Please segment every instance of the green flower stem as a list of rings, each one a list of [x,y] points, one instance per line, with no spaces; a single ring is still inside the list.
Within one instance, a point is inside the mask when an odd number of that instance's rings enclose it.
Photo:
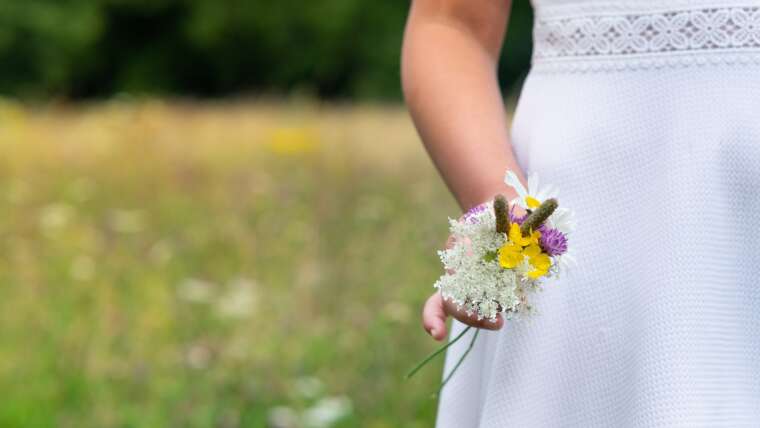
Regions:
[[[406,379],[410,379],[413,375],[423,367],[436,356],[458,341],[468,330],[470,330],[471,326],[469,326],[461,332],[457,337],[449,342],[448,343],[432,353],[411,370],[406,376]]]
[[[465,358],[469,353],[473,347],[476,339],[481,329],[476,329],[476,330],[466,351],[461,356],[457,363],[451,371],[446,377],[440,386],[438,392],[439,393],[451,378],[456,371],[463,362]],[[469,326],[465,331],[469,330]]]

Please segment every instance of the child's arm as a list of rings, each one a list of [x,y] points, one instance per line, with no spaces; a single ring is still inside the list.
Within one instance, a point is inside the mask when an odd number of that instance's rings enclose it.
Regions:
[[[522,175],[509,144],[505,109],[497,78],[498,60],[506,29],[511,4],[510,0],[413,0],[403,42],[401,75],[404,94],[414,123],[429,154],[444,180],[463,210],[490,199],[497,193],[503,193],[510,200],[517,195],[503,181],[505,170],[511,169]],[[504,321],[499,317],[496,324],[479,321],[457,310],[454,305],[442,299],[440,293],[434,293],[426,302],[423,312],[423,326],[437,341],[446,337],[446,316],[450,315],[467,324],[488,329],[500,329]]]
[[[401,76],[404,94],[414,123],[429,154],[444,180],[463,210],[491,198],[497,193],[509,193],[502,177],[507,168],[520,172],[509,144],[505,110],[497,76],[498,59],[506,29],[510,6],[510,0],[414,0],[410,10],[403,43]]]

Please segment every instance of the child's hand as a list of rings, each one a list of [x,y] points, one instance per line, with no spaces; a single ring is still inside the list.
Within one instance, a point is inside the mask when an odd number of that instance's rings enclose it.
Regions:
[[[422,315],[423,325],[426,331],[436,340],[440,341],[444,339],[447,333],[446,324],[447,316],[452,316],[456,319],[470,326],[491,330],[499,330],[504,324],[501,314],[497,314],[497,318],[494,322],[484,319],[478,320],[476,315],[469,316],[462,310],[457,310],[456,304],[448,300],[444,300],[440,292],[436,292],[427,300],[424,306]]]
[[[424,306],[422,314],[423,327],[435,340],[442,341],[447,335],[446,320],[449,315],[460,321],[471,326],[491,330],[499,330],[503,325],[503,319],[501,314],[497,314],[496,321],[491,321],[484,319],[478,320],[475,314],[469,315],[463,310],[458,310],[455,303],[444,299],[439,291],[429,297]],[[453,237],[450,236],[446,244],[446,248],[450,248],[453,244]]]

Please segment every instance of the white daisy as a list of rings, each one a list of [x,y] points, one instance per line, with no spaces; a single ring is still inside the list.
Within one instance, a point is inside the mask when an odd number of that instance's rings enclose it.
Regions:
[[[528,174],[528,188],[526,189],[513,171],[508,170],[503,181],[517,192],[518,196],[510,202],[516,204],[525,209],[534,209],[540,205],[544,200],[551,198],[557,198],[558,189],[551,184],[540,188],[538,175],[535,171]],[[575,222],[573,212],[570,210],[559,206],[546,221],[548,226],[558,230],[566,235],[570,232],[575,229]]]
[[[574,213],[573,211],[562,207],[558,207],[546,221],[547,225],[550,227],[558,230],[567,236],[576,228],[576,223]]]
[[[539,188],[539,181],[537,173],[531,172],[528,177],[528,188],[526,189],[513,171],[508,170],[503,181],[508,185],[515,189],[518,194],[518,198],[513,199],[510,203],[516,203],[520,206],[526,209],[532,209],[536,208],[546,199],[556,197],[557,190],[552,184],[543,188]]]
[[[560,271],[564,272],[575,268],[579,265],[572,249],[568,249],[566,252],[559,256],[557,256],[557,263]]]

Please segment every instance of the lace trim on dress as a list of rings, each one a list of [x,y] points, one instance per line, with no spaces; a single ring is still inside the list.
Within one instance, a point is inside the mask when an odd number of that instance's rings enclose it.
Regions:
[[[534,29],[533,65],[552,60],[580,60],[604,57],[608,59],[649,56],[653,54],[670,54],[673,58],[667,62],[680,62],[688,57],[684,55],[695,51],[718,50],[736,53],[743,50],[760,50],[760,7],[731,7],[639,14],[572,17],[547,20],[537,17]],[[655,64],[663,61],[654,59]]]

